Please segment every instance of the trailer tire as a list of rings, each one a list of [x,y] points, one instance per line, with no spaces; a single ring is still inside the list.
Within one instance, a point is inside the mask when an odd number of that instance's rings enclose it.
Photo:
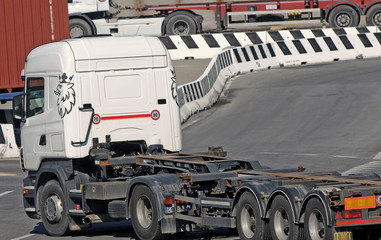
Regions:
[[[269,213],[270,223],[270,229],[271,235],[273,240],[297,240],[299,236],[298,231],[299,233],[298,227],[295,223],[295,218],[291,207],[289,203],[285,197],[281,195],[277,195],[274,199],[271,205],[271,208]]]
[[[304,228],[306,240],[326,240],[333,239],[332,230],[327,223],[327,217],[326,210],[319,199],[315,198],[309,200],[306,206],[304,225]]]
[[[331,28],[336,28],[353,27],[357,26],[359,22],[359,16],[355,9],[349,6],[345,5],[341,5],[334,8],[329,14],[328,18],[328,22]]]
[[[368,12],[366,14],[366,24],[369,26],[381,26],[381,4],[377,4],[377,5],[372,6]]]
[[[151,190],[147,186],[143,185],[139,185],[134,188],[130,201],[131,217],[133,227],[137,236],[141,239],[147,239],[154,240],[161,239],[164,237],[161,231],[161,227],[158,218],[158,211],[154,196]]]
[[[184,11],[178,11],[180,12],[175,12],[169,15],[168,14],[168,19],[165,24],[165,33],[169,35],[186,35],[195,34],[197,31],[197,26],[192,14]]]
[[[55,180],[49,180],[45,185],[42,191],[41,196],[41,204],[40,208],[41,212],[41,218],[44,226],[48,233],[53,236],[59,236],[66,235],[70,232],[69,227],[70,218],[68,212],[66,203],[65,196],[59,183]]]
[[[265,230],[265,222],[261,219],[260,210],[259,206],[254,196],[249,192],[244,192],[240,197],[237,206],[237,228],[240,239],[249,240],[258,240],[263,239],[264,234]]]
[[[69,20],[70,36],[70,38],[74,38],[81,37],[89,35],[93,35],[93,32],[91,27],[89,23],[88,24],[85,20],[78,18],[74,18]]]

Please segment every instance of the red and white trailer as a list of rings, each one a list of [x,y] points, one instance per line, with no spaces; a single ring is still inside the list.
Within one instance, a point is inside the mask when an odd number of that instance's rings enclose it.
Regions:
[[[146,0],[129,3],[125,5],[116,4],[114,0],[69,0],[69,8],[71,36],[98,34],[143,35],[171,35],[175,34],[180,35],[202,33],[203,13],[207,11],[214,12],[216,31],[228,28],[263,26],[267,25],[279,25],[296,26],[302,23],[319,23],[326,21],[332,27],[353,27],[359,25],[361,16],[366,16],[367,25],[381,26],[381,0],[346,0],[342,1],[336,0],[279,0],[275,1],[269,0],[239,1],[177,1],[173,4],[171,0],[161,1],[152,1]],[[121,15],[120,12],[125,12],[125,18],[114,18]]]

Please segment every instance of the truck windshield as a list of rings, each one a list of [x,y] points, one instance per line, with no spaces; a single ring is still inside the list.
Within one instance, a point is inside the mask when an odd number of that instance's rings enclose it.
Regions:
[[[27,81],[27,86],[26,107],[26,117],[32,117],[36,115],[40,114],[44,112],[44,78],[28,78]]]

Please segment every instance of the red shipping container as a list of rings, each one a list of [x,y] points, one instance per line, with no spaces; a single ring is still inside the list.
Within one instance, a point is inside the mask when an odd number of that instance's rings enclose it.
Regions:
[[[0,93],[16,91],[23,87],[23,83],[20,77],[21,71],[24,66],[25,60],[29,52],[34,48],[40,45],[51,42],[69,38],[69,29],[68,6],[67,0],[0,0],[0,89]]]

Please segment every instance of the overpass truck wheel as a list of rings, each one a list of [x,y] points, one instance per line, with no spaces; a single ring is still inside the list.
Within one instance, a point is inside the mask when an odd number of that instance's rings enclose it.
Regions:
[[[258,203],[253,195],[249,192],[244,192],[241,196],[238,202],[237,207],[237,228],[240,238],[244,240],[254,240],[267,239],[264,237],[265,231],[265,222],[261,218],[260,213],[260,209]]]
[[[335,28],[354,27],[358,25],[359,21],[359,16],[357,12],[352,7],[344,5],[343,5],[335,7],[329,14],[328,18],[328,22],[330,26],[330,27]]]
[[[69,233],[69,216],[65,199],[62,189],[59,183],[55,180],[49,180],[45,185],[42,191],[40,204],[41,216],[43,224],[48,233],[53,236],[60,236],[65,235]]]
[[[133,227],[135,232],[140,239],[144,240],[163,239],[164,236],[161,232],[161,228],[160,223],[158,219],[158,211],[154,196],[151,190],[147,186],[143,185],[139,185],[134,188],[130,201],[131,218]]]
[[[295,223],[294,215],[291,207],[289,203],[285,197],[281,195],[277,195],[274,199],[271,205],[271,208],[269,213],[270,223],[270,229],[271,235],[273,240],[298,240],[299,238],[298,227]]]
[[[92,35],[93,33],[92,29],[89,23],[88,24],[85,20],[78,18],[74,18],[69,20],[70,38],[74,38],[81,37],[89,35]]]
[[[381,27],[381,4],[377,4],[377,5],[372,6],[368,12],[366,14],[366,23],[368,26],[372,26],[372,25]]]
[[[306,240],[326,240],[333,239],[332,230],[327,223],[327,215],[326,210],[322,204],[321,201],[316,198],[311,198],[313,199],[309,200],[306,206],[304,225],[305,234]]]
[[[180,12],[175,12],[167,16],[168,19],[166,19],[165,28],[166,34],[171,35],[186,35],[195,34],[197,31],[197,26],[192,14],[188,12],[182,11],[178,11]]]

